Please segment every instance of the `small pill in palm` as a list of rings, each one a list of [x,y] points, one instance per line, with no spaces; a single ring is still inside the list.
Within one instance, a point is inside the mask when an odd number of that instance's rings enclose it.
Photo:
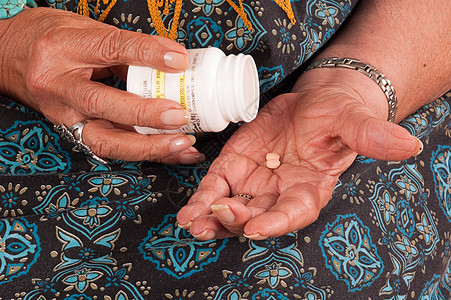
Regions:
[[[266,163],[267,167],[271,169],[275,169],[279,167],[281,163],[280,162],[278,159],[268,159]]]
[[[276,153],[272,152],[268,153],[267,152],[266,159],[267,160],[280,160],[280,155]]]

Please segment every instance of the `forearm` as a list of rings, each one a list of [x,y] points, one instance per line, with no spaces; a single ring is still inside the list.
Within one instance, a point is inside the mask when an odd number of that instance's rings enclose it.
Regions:
[[[376,67],[390,79],[397,93],[398,99],[398,121],[410,114],[423,105],[435,99],[451,87],[450,39],[451,25],[448,14],[451,9],[451,2],[438,0],[424,1],[418,0],[412,1],[390,0],[362,0],[351,17],[333,40],[321,52],[316,59],[334,56],[355,58]],[[327,76],[340,71],[321,71]],[[378,99],[384,99],[383,94],[379,92]],[[352,70],[342,72],[350,73]],[[352,75],[354,81],[356,76]]]

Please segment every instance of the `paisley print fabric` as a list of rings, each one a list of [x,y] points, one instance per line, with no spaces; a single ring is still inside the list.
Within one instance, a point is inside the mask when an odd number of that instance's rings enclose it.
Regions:
[[[451,92],[403,120],[402,125],[422,139],[426,149],[419,156],[401,162],[384,162],[361,157],[341,176],[330,202],[322,211],[318,220],[307,228],[281,237],[258,241],[239,238],[205,241],[196,240],[185,230],[177,226],[175,217],[178,210],[189,198],[208,169],[210,161],[194,166],[168,166],[145,162],[131,163],[116,161],[106,167],[72,151],[72,146],[57,138],[44,140],[53,134],[49,123],[37,115],[2,97],[1,113],[6,119],[2,124],[0,147],[15,142],[17,148],[33,145],[26,134],[18,134],[14,140],[6,138],[18,128],[42,128],[45,133],[36,137],[36,144],[52,143],[52,155],[64,159],[67,172],[49,170],[34,173],[18,172],[6,167],[0,178],[0,294],[3,299],[280,299],[405,299],[448,299],[451,295],[451,266],[450,183],[451,175]],[[227,131],[214,137],[206,135],[198,146],[206,152],[214,153],[226,140]],[[38,160],[28,160],[28,164],[35,164]]]
[[[175,214],[188,200],[224,144],[237,127],[232,125],[220,133],[199,135],[197,146],[208,158],[201,165],[173,166],[144,162],[115,161],[105,166],[84,156],[56,134],[48,121],[37,113],[0,96],[0,299],[27,300],[63,299],[68,300],[195,299],[226,300],[359,299],[449,299],[451,295],[451,91],[405,119],[401,124],[424,142],[425,149],[419,156],[400,162],[384,162],[360,156],[340,178],[330,202],[322,211],[317,221],[308,227],[281,237],[254,242],[243,237],[200,242],[176,224]],[[217,46],[229,53],[251,53],[257,62],[264,102],[284,90],[281,80],[290,75],[335,32],[354,6],[355,1],[291,1],[296,21],[293,25],[284,11],[271,1],[250,1],[242,4],[253,27],[250,31],[225,0],[186,0],[183,7],[176,40],[188,47]],[[104,21],[124,29],[155,34],[145,1],[119,0]],[[47,5],[76,12],[79,1],[48,1]],[[87,2],[91,18],[99,18],[95,12],[96,2]],[[172,19],[171,5],[163,19],[167,29]],[[122,89],[125,84],[113,78],[106,83]],[[99,12],[104,13],[112,2],[100,1]]]
[[[56,134],[51,132],[47,125],[35,122],[22,122],[18,121],[12,127],[5,131],[0,132],[1,137],[0,156],[0,170],[4,173],[18,174],[37,173],[42,173],[54,171],[67,172],[70,168],[70,161],[67,152],[60,150],[57,143],[60,137]]]

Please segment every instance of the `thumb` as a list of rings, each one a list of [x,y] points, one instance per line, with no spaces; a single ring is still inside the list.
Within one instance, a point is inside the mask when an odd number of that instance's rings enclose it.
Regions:
[[[376,118],[367,111],[357,113],[348,111],[348,115],[342,118],[343,122],[340,134],[345,143],[354,151],[361,155],[380,160],[390,160],[397,161],[407,159],[414,155],[418,155],[423,150],[423,145],[421,141],[410,134],[407,130],[396,124]]]

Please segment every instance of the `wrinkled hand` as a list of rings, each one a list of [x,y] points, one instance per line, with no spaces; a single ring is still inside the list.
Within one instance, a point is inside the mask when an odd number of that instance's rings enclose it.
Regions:
[[[295,93],[281,95],[275,98],[261,110],[255,120],[242,126],[227,143],[219,156],[213,163],[208,173],[202,180],[197,191],[177,216],[179,226],[186,228],[197,238],[203,240],[243,235],[252,239],[262,239],[279,236],[307,226],[316,220],[321,210],[328,202],[339,177],[351,164],[358,153],[373,158],[387,160],[402,160],[418,153],[421,148],[421,143],[404,129],[397,125],[384,120],[387,114],[386,109],[380,114],[385,117],[379,118],[354,90],[329,83],[323,86],[305,85]],[[268,169],[266,165],[266,156],[267,152],[275,152],[281,155],[281,166],[276,169]],[[250,201],[244,197],[234,196],[239,193],[245,193],[255,197]]]
[[[188,54],[184,47],[168,39],[119,29],[69,12],[46,8],[26,9],[12,19],[0,20],[0,58],[2,62],[0,85],[1,92],[34,109],[43,113],[52,123],[70,126],[82,120],[90,120],[83,130],[83,140],[97,155],[107,158],[127,160],[149,160],[170,163],[197,163],[202,157],[192,146],[194,138],[183,134],[146,136],[134,132],[133,125],[167,129],[175,129],[190,122],[187,113],[179,104],[169,100],[161,99],[150,101],[124,91],[107,86],[93,80],[117,74],[121,78],[125,78],[128,65],[145,65],[169,72],[179,72],[186,68],[188,61]]]

